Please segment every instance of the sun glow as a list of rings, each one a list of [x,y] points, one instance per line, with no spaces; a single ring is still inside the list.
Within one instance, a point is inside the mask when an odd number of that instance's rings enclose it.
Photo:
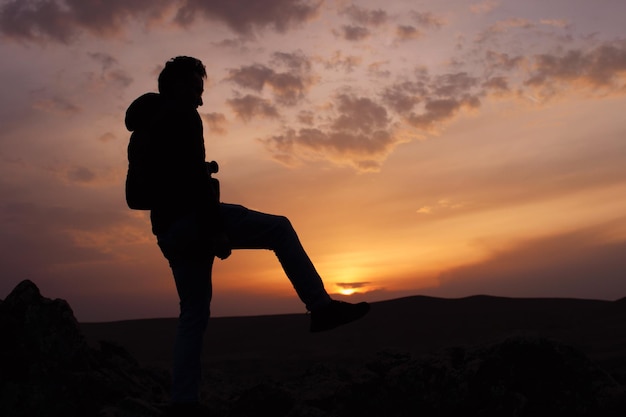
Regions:
[[[340,288],[338,292],[343,295],[348,296],[353,294],[357,291],[353,288]]]

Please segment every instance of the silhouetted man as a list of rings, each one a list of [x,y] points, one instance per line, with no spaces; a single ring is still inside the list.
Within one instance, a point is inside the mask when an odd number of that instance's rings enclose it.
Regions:
[[[323,282],[303,248],[292,226],[286,217],[257,212],[238,205],[220,203],[206,164],[202,122],[197,110],[202,103],[203,86],[207,71],[201,61],[194,58],[181,56],[167,62],[158,79],[159,93],[148,93],[135,100],[128,109],[126,115],[126,126],[132,133],[128,150],[129,168],[126,185],[127,202],[132,209],[150,209],[152,229],[161,250],[172,270],[180,300],[180,312],[175,343],[170,413],[177,416],[202,415],[198,404],[201,373],[201,353],[203,336],[210,313],[210,303],[212,294],[211,275],[214,258],[226,259],[233,249],[268,249],[274,251],[286,274],[311,315],[310,331],[314,332],[325,331],[358,319],[369,311],[368,303],[353,304],[332,300],[324,289]]]

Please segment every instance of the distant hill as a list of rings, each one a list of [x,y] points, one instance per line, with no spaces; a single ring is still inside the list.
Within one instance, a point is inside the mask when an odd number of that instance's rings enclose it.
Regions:
[[[622,377],[626,376],[626,302],[559,298],[509,298],[478,295],[463,298],[451,299],[422,296],[414,296],[373,303],[370,312],[364,319],[328,333],[312,334],[308,332],[309,317],[305,314],[219,318],[210,319],[205,350],[206,362],[215,366],[237,360],[237,367],[254,372],[299,372],[310,363],[323,359],[342,361],[360,360],[382,350],[392,350],[417,355],[432,353],[449,346],[471,346],[494,342],[510,336],[534,336],[550,338],[570,344]],[[177,319],[148,319],[106,323],[81,324],[88,340],[112,340],[126,347],[138,358],[151,365],[168,367],[171,356],[171,349]],[[266,366],[259,366],[260,361]]]

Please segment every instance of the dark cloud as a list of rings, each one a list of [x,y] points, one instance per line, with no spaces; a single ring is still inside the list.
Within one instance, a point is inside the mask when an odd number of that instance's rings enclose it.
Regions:
[[[213,112],[214,113],[203,113],[202,116],[205,122],[205,125],[209,130],[212,133],[220,135],[223,135],[227,133],[226,127],[227,123],[226,117],[222,114]]]
[[[307,110],[303,110],[298,113],[297,118],[298,122],[305,125],[309,126],[313,126],[315,121],[315,113],[312,111]]]
[[[203,0],[110,0],[106,1],[92,0],[15,0],[6,2],[0,6],[0,33],[8,38],[26,41],[40,41],[49,40],[67,43],[72,41],[79,33],[86,31],[97,36],[111,36],[122,32],[132,19],[142,21],[148,26],[158,24],[170,25],[174,23],[185,27],[200,19],[222,22],[236,33],[251,37],[257,29],[270,28],[282,33],[315,17],[323,1],[291,0],[265,0],[261,2],[254,0],[207,1]],[[174,8],[177,12],[172,19],[171,13]]]
[[[342,283],[336,283],[337,286],[343,289],[357,289],[365,287],[371,285],[371,282],[348,282],[344,283],[340,282]]]
[[[361,26],[348,25],[344,25],[341,29],[338,34],[340,36],[346,40],[351,41],[361,41],[370,37],[371,33],[369,29],[365,27]]]
[[[509,54],[495,51],[489,49],[485,54],[485,58],[487,70],[492,71],[500,70],[507,71],[511,71],[515,70],[520,69],[522,65],[526,62],[526,58],[522,56],[514,56],[512,58]]]
[[[227,78],[227,80],[233,82],[241,87],[251,89],[257,92],[261,91],[265,85],[275,74],[274,70],[261,64],[255,64],[253,65],[246,66],[236,69],[231,69]]]
[[[389,86],[384,89],[381,95],[383,102],[396,112],[400,114],[409,114],[410,112],[415,106],[426,98],[428,91],[427,87],[424,82],[402,81]]]
[[[380,9],[373,10],[360,7],[353,4],[343,9],[341,13],[347,15],[355,23],[366,26],[377,26],[385,24],[388,21],[389,17],[387,13],[384,10]]]
[[[385,87],[381,94],[382,101],[400,115],[411,126],[425,130],[430,130],[440,123],[451,119],[461,110],[465,108],[476,108],[480,106],[480,98],[484,93],[479,79],[463,72],[444,74],[434,77],[424,73],[418,72],[415,80],[403,81]]]
[[[422,12],[412,11],[410,14],[411,17],[416,24],[421,27],[431,29],[439,29],[445,25],[445,19],[441,18],[430,12]]]
[[[418,39],[424,35],[420,30],[413,26],[407,25],[399,25],[396,29],[396,39],[400,41],[405,41],[409,40]]]
[[[496,92],[506,92],[510,91],[510,90],[507,78],[499,76],[490,78],[484,82],[483,82],[482,86],[486,89],[490,91]]]
[[[368,98],[360,97],[356,97],[346,94],[342,94],[337,97],[337,108],[340,113],[339,117],[336,118],[332,124],[332,129],[336,131],[345,131],[352,132],[367,133],[386,128],[390,122],[386,109]]]
[[[468,96],[458,99],[449,98],[443,99],[430,99],[425,102],[423,111],[419,113],[412,113],[405,119],[409,124],[414,127],[425,130],[429,130],[435,127],[438,123],[446,121],[452,118],[463,108],[476,108],[480,106],[480,101],[477,96]]]
[[[329,159],[341,164],[349,164],[360,170],[375,170],[379,168],[380,162],[399,141],[394,135],[392,121],[386,109],[381,105],[366,97],[359,97],[349,94],[339,94],[334,98],[335,102],[333,107],[336,112],[330,121],[325,127],[305,128],[299,130],[289,129],[282,133],[262,140],[270,152],[279,160],[286,163],[293,163],[300,158],[311,159]]]
[[[67,172],[67,177],[71,182],[78,183],[91,183],[96,179],[96,175],[93,170],[83,166],[79,166],[71,168]]]
[[[341,70],[347,73],[354,71],[362,62],[362,57],[352,55],[344,56],[341,51],[337,51],[328,59],[322,60],[323,64],[326,69],[330,69]]]
[[[95,75],[92,75],[93,78],[98,78],[100,82],[106,83],[110,82],[123,88],[127,87],[133,82],[133,78],[125,71],[119,68],[119,64],[116,58],[108,54],[100,52],[87,53],[89,57],[100,64],[101,68],[101,72],[99,76]]]
[[[504,249],[494,249],[492,255],[483,262],[454,269],[439,276],[440,286],[435,292],[440,295],[453,296],[463,296],[477,294],[523,297],[565,297],[611,299],[616,299],[626,296],[626,256],[626,241],[606,242],[604,237],[616,228],[624,227],[624,218],[612,223],[592,228],[534,240],[521,243],[515,247]]]
[[[292,106],[301,100],[312,85],[314,81],[310,73],[311,67],[310,61],[301,53],[274,53],[272,61],[275,65],[286,66],[289,71],[281,72],[276,71],[272,68],[261,64],[255,64],[230,70],[227,80],[234,83],[240,87],[252,90],[259,93],[267,86],[272,92],[277,103],[281,105]]]
[[[432,93],[433,94],[439,97],[456,97],[460,95],[468,94],[473,88],[479,85],[480,80],[477,78],[472,76],[465,72],[443,74],[434,78],[433,82],[430,88]]]
[[[249,121],[256,117],[268,118],[272,119],[280,117],[277,109],[270,101],[257,96],[248,94],[242,97],[238,97],[227,100],[227,104],[231,107],[232,111],[240,118],[245,121]]]
[[[92,53],[88,53],[88,56],[98,62],[102,65],[102,70],[105,71],[118,64],[117,59],[110,55],[105,53],[99,52]]]
[[[194,21],[199,15],[211,20],[215,20],[226,23],[234,32],[246,35],[252,35],[254,30],[269,27],[279,32],[284,32],[316,17],[323,2],[322,0],[231,0],[227,1],[213,0],[181,0],[182,6],[178,11],[176,21],[185,25]]]
[[[626,41],[608,42],[588,51],[580,50],[570,50],[563,54],[542,54],[534,57],[532,73],[525,83],[527,86],[551,89],[554,83],[575,83],[580,82],[588,84],[594,87],[615,87],[620,88],[624,87],[624,75],[626,75]]]
[[[280,52],[276,52],[272,54],[272,64],[279,66],[285,66],[293,73],[297,73],[302,74],[311,72],[311,62],[307,56],[301,51],[297,51],[290,53]]]

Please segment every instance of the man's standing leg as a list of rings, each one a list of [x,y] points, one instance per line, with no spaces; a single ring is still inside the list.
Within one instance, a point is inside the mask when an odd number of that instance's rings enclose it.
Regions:
[[[203,340],[210,314],[210,305],[212,293],[211,276],[213,257],[207,255],[207,260],[192,260],[173,265],[172,269],[180,302],[180,311],[174,348],[174,355],[171,399],[172,403],[185,404],[199,403],[199,389],[201,378],[201,359]]]
[[[203,340],[210,313],[210,306],[212,295],[212,286],[211,277],[214,257],[210,253],[207,247],[200,243],[207,240],[201,236],[194,217],[190,216],[181,218],[174,222],[167,232],[157,236],[159,245],[163,253],[168,260],[174,276],[176,287],[180,302],[180,311],[174,348],[173,369],[171,395],[171,401],[173,405],[187,405],[192,406],[198,404],[199,398],[199,389],[201,378],[201,357]]]

